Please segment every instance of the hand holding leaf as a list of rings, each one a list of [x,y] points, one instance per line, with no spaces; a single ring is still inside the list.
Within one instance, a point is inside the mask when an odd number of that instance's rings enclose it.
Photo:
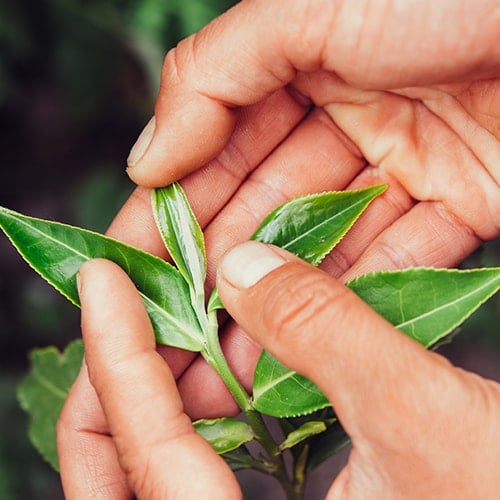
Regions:
[[[252,398],[243,388],[227,364],[219,343],[216,311],[223,307],[215,289],[205,307],[204,283],[206,271],[206,259],[202,232],[179,185],[173,185],[153,192],[153,208],[160,233],[177,268],[141,251],[97,234],[57,223],[29,218],[5,209],[0,209],[0,224],[19,251],[37,271],[75,304],[79,304],[75,276],[84,261],[97,257],[111,259],[120,265],[134,281],[149,315],[158,342],[200,352],[222,378],[245,415],[248,423],[237,423],[229,419],[199,422],[197,427],[221,453],[228,453],[228,461],[238,468],[246,466],[270,472],[279,480],[290,498],[295,498],[302,490],[305,470],[318,464],[347,441],[329,409],[321,418],[312,415],[311,425],[283,423],[286,433],[281,444],[275,442],[262,419],[261,413],[283,418],[309,414],[330,406],[329,398],[312,382],[282,364],[268,353],[263,353],[256,369]],[[358,278],[347,285],[384,317],[427,348],[449,333],[500,287],[500,269],[457,271],[416,269],[370,274]],[[385,190],[384,185],[355,191],[323,193],[290,200],[267,217],[253,238],[285,248],[315,265],[336,245],[373,199]],[[241,445],[254,438],[261,444],[267,458],[259,459],[248,454]],[[281,454],[290,449],[297,463],[294,479],[288,478]],[[53,443],[37,439],[37,445],[55,463]],[[330,444],[328,451],[318,440],[322,433]]]

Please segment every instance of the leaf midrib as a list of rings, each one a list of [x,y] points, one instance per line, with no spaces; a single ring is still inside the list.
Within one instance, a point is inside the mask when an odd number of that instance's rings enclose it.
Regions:
[[[39,372],[35,375],[35,379],[44,387],[50,392],[52,392],[55,396],[59,398],[63,401],[67,398],[67,391],[58,387],[51,382],[48,378],[44,376]]]
[[[60,240],[57,239],[51,235],[42,231],[38,228],[29,224],[22,218],[17,217],[9,211],[5,211],[22,223],[22,225],[42,236],[74,253],[76,255],[88,260],[92,258],[91,256],[78,251],[73,247]],[[143,300],[144,301],[154,305],[157,310],[161,312],[164,317],[169,319],[171,324],[173,324],[192,338],[199,338],[200,332],[193,332],[189,329],[185,328],[186,323],[181,323],[176,320],[175,316],[170,314],[151,298],[140,291],[138,291]],[[77,228],[83,232],[87,232],[83,229]],[[54,222],[53,224],[59,225],[59,223]],[[122,250],[117,247],[117,250],[121,251]],[[88,234],[92,234],[89,230]],[[36,220],[33,217],[32,220]],[[103,236],[101,237],[105,238],[107,237]]]
[[[499,279],[497,276],[493,276],[492,278],[479,287],[475,288],[465,295],[462,295],[458,298],[452,301],[447,302],[438,307],[421,314],[401,323],[393,326],[399,329],[417,322],[433,314],[457,304],[457,305],[464,301],[470,297],[480,292],[485,288],[489,287],[491,283]]]
[[[254,390],[254,400],[258,400],[261,395],[266,393],[267,392],[277,385],[291,377],[295,375],[297,372],[290,370],[280,377],[278,378],[272,379],[272,381],[264,386],[261,387],[258,391]]]
[[[336,218],[341,216],[346,212],[352,210],[359,205],[365,203],[366,199],[365,198],[336,213],[332,216],[326,219],[324,219],[318,224],[313,227],[307,231],[302,233],[298,236],[281,247],[284,249],[286,249],[295,243],[295,242],[308,236],[308,235],[322,226],[330,222]],[[353,220],[351,226],[354,222]]]

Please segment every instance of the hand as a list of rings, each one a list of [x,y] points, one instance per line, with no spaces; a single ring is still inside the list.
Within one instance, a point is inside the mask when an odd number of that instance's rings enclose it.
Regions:
[[[316,382],[329,397],[342,424],[352,438],[353,446],[348,464],[332,485],[328,498],[495,498],[499,485],[497,466],[500,455],[500,385],[451,366],[442,356],[428,352],[396,330],[335,279],[279,249],[250,241],[234,248],[222,260],[217,285],[228,310],[255,340],[286,364]],[[242,496],[233,475],[222,461],[195,432],[183,410],[172,374],[155,350],[152,330],[139,296],[124,272],[110,262],[100,260],[84,265],[79,276],[86,363],[65,404],[58,427],[58,446],[63,484],[67,498],[124,498],[135,492],[138,498],[238,498]],[[260,264],[262,258],[275,263],[264,273]]]
[[[155,340],[150,322],[141,299],[130,279],[117,265],[105,260],[93,260],[81,267],[79,287],[82,310],[82,330],[85,347],[85,360],[80,373],[69,394],[58,423],[57,433],[60,468],[65,497],[69,499],[115,499],[130,498],[132,493],[143,499],[230,499],[242,497],[233,473],[205,440],[196,434],[189,418],[184,412],[174,379],[167,365],[155,350]]]
[[[500,181],[500,87],[498,71],[500,67],[498,5],[494,0],[482,2],[448,0],[439,2],[389,2],[383,10],[374,2],[333,2],[326,0],[293,2],[252,0],[240,4],[167,54],[153,122],[149,125],[131,154],[129,173],[136,182],[148,186],[162,184],[180,178],[205,232],[209,257],[209,286],[214,282],[216,264],[227,248],[248,238],[266,214],[288,198],[306,193],[386,182],[391,188],[377,201],[323,264],[323,269],[344,280],[368,271],[420,265],[446,267],[458,264],[484,240],[499,237]],[[147,189],[139,188],[110,228],[110,234],[165,257],[152,217]],[[173,370],[186,401],[198,401],[185,410],[197,417],[214,407],[213,400],[203,402],[196,380],[213,381],[215,394],[218,382],[199,359],[188,369],[192,354],[161,348]],[[258,351],[235,327],[229,327],[223,343],[228,356],[244,380],[252,373],[252,361]],[[234,404],[221,394],[220,403],[235,412]]]
[[[426,350],[394,328],[339,282],[284,251],[255,242],[247,242],[229,251],[222,261],[217,283],[220,296],[228,311],[250,336],[289,367],[314,381],[330,400],[353,445],[347,465],[332,485],[328,499],[361,498],[447,499],[496,498],[500,487],[498,468],[500,457],[500,385],[454,367],[444,358]],[[263,272],[261,261],[268,264]]]

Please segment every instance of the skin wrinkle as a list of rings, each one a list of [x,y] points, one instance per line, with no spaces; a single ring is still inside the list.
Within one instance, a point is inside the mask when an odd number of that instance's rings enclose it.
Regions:
[[[433,132],[440,123],[436,122],[426,123],[430,112],[422,104],[416,103],[414,108],[416,112],[414,116],[417,126],[411,125],[410,137],[413,136],[413,140],[409,140],[407,134],[403,136],[403,140],[398,142],[398,138],[405,134],[409,133],[408,128],[397,121],[394,123],[400,126],[395,128],[396,138],[389,137],[385,140],[390,149],[375,151],[369,151],[369,145],[360,144],[365,154],[372,163],[377,164],[399,179],[413,196],[421,200],[441,200],[445,202],[450,210],[457,214],[461,209],[469,225],[475,219],[474,212],[468,205],[463,205],[458,197],[448,200],[448,194],[450,190],[450,182],[463,184],[466,180],[461,176],[447,176],[445,183],[437,184],[420,180],[417,185],[412,178],[417,174],[430,175],[430,170],[423,170],[423,165],[433,163],[426,160],[430,150],[440,161],[444,163],[443,151],[436,147],[435,143],[430,141],[435,137]],[[448,145],[452,144],[453,157],[452,164],[476,164],[476,169],[481,172],[481,167],[471,155],[470,151],[461,142],[457,143],[455,133],[448,129],[448,137],[444,137]],[[407,172],[411,165],[402,164],[397,160],[401,157],[412,158],[421,165],[415,173],[408,178]],[[490,231],[487,221],[481,223],[477,230],[482,237],[486,238],[485,231]],[[469,178],[465,192],[481,181],[468,174]],[[334,107],[328,107],[334,119],[338,116]],[[477,204],[485,203],[479,197],[475,197],[473,201]],[[413,144],[419,144],[418,149],[412,154]],[[432,173],[438,168],[435,161]],[[379,145],[381,133],[377,131]],[[415,142],[416,136],[420,137],[420,142]],[[403,123],[415,123],[405,119]],[[350,125],[343,123],[343,128]],[[433,128],[427,128],[430,123]],[[385,136],[388,129],[386,124]],[[427,136],[430,140],[425,143]]]
[[[296,9],[296,13],[290,17],[296,22],[294,26],[280,23],[279,27],[278,38],[285,39],[292,33],[301,43],[292,43],[279,45],[277,49],[282,53],[278,58],[288,61],[289,65],[297,71],[305,72],[314,71],[323,67],[327,60],[327,38],[322,35],[329,32],[334,33],[332,28],[336,20],[337,2],[322,3],[302,1],[291,3],[281,1],[287,4],[287,9]]]
[[[479,123],[484,126],[494,135],[497,140],[500,140],[500,85],[493,80],[480,82],[473,82],[467,85],[466,89],[456,95],[457,100],[470,112],[472,116],[475,116]],[[496,109],[497,113],[493,113]]]
[[[498,166],[500,159],[500,145],[498,140],[491,131],[478,121],[474,115],[467,109],[464,106],[458,98],[445,92],[438,92],[429,98],[424,98],[423,101],[427,108],[440,118],[461,138],[478,160],[497,184],[500,182],[500,170]],[[469,92],[468,88],[465,92]]]

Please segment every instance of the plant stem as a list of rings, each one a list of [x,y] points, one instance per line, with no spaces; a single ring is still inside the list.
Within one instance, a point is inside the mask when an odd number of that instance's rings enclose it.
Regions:
[[[246,391],[237,379],[229,366],[221,348],[218,335],[218,329],[217,314],[215,310],[208,313],[208,327],[206,333],[206,347],[201,353],[208,363],[214,368],[225,383],[232,395],[246,417],[255,435],[255,438],[261,445],[268,454],[269,467],[267,471],[279,481],[284,489],[289,500],[299,500],[301,495],[297,496],[297,492],[288,475],[281,451],[272,436],[261,414],[253,408],[251,397]]]
[[[302,498],[304,491],[305,482],[306,474],[307,461],[309,453],[309,444],[305,444],[301,450],[298,456],[295,461],[293,473],[293,489],[296,495],[296,498]]]
[[[237,379],[229,366],[221,348],[218,335],[218,327],[216,311],[212,311],[208,316],[208,324],[206,334],[206,347],[201,353],[208,363],[215,369],[226,385],[243,412],[246,412],[252,409],[251,397],[245,390]]]

